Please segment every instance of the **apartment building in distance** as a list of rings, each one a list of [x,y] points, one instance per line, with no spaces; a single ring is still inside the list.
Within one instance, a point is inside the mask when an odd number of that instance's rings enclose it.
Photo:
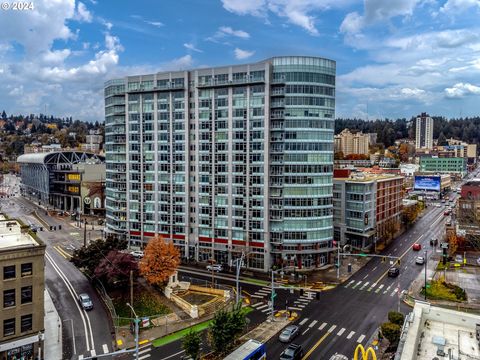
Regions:
[[[9,220],[0,214],[0,265],[2,269],[2,279],[0,289],[3,299],[3,304],[1,311],[2,330],[0,334],[0,359],[30,359],[39,358],[43,348],[44,316],[44,273],[45,263],[44,259],[45,245],[40,241],[21,231],[21,225],[15,220]]]
[[[373,249],[375,241],[382,241],[387,237],[394,235],[394,230],[400,222],[402,207],[402,189],[404,177],[392,174],[368,174],[361,172],[354,172],[344,169],[335,171],[333,192],[334,216],[334,238],[341,245],[348,244],[357,249]]]
[[[81,151],[92,152],[97,154],[100,153],[103,148],[103,137],[98,130],[90,130],[88,135],[86,135],[86,139],[85,143],[80,144]]]
[[[371,137],[370,134],[364,134],[361,132],[352,132],[348,129],[344,129],[342,132],[334,137],[335,147],[335,152],[341,152],[345,155],[354,154],[358,154],[369,155],[369,151],[370,141]]]
[[[433,119],[426,113],[422,113],[421,115],[417,116],[416,121],[416,139],[415,143],[416,149],[433,149]]]
[[[452,158],[442,158],[435,156],[430,157],[426,156],[422,156],[420,159],[420,172],[428,173],[443,174],[449,174],[458,178],[463,178],[467,172],[467,168],[465,159],[460,157]]]
[[[334,116],[335,102],[335,62],[324,58],[293,56],[271,58],[257,63],[135,76],[108,81],[105,86],[106,161],[107,165],[106,190],[108,231],[127,238],[131,246],[142,246],[153,236],[159,235],[174,242],[184,258],[228,264],[243,252],[247,254],[247,268],[266,272],[274,263],[311,269],[326,264],[333,250],[332,197]]]

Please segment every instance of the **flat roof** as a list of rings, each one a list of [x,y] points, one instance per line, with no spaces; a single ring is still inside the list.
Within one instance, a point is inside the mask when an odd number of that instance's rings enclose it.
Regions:
[[[16,249],[35,246],[40,246],[40,243],[27,233],[21,233],[21,224],[17,220],[11,219],[6,219],[4,215],[0,213],[0,250]]]
[[[334,177],[333,181],[337,180],[353,182],[370,182],[378,180],[385,180],[400,179],[404,178],[403,176],[395,174],[387,173],[378,174],[364,173],[366,175],[362,176],[362,175],[350,177]]]

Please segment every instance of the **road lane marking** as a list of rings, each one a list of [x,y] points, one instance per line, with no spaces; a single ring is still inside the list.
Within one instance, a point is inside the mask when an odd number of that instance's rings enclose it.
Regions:
[[[368,274],[366,275],[365,276],[362,280],[365,280],[368,276]]]
[[[78,360],[82,360],[84,357],[83,355],[79,355]]]
[[[337,336],[341,336],[346,330],[347,329],[343,328],[337,333]]]
[[[87,350],[91,350],[90,343],[94,348],[93,333],[91,327],[90,320],[88,316],[85,311],[86,310],[81,309],[78,303],[78,295],[70,282],[66,276],[50,255],[49,253],[45,252],[45,256],[59,276],[65,284],[79,312],[84,326],[86,345]],[[88,334],[88,330],[90,330],[90,340]],[[88,328],[86,327],[88,323]]]
[[[107,354],[108,352],[108,348],[107,344],[103,344],[102,346],[104,354]]]
[[[351,280],[346,286],[345,284],[345,288],[347,288],[352,284],[356,281],[355,280]]]
[[[302,360],[307,360],[310,356],[316,349],[326,338],[327,337],[331,334],[327,332],[327,333],[323,335],[307,353],[303,356]]]
[[[359,286],[362,282],[363,281],[359,281],[359,282],[355,284],[352,288],[353,289],[354,289]]]
[[[367,286],[368,286],[369,282],[368,282],[364,283],[364,285],[359,289],[362,290]]]
[[[294,310],[299,311],[303,310],[303,308],[293,307],[288,307],[289,310]]]
[[[299,324],[300,325],[304,325],[309,319],[308,318],[304,318]]]
[[[301,335],[302,335],[302,336],[310,330],[310,327],[309,327],[303,331]]]
[[[316,325],[318,321],[317,320],[313,320],[309,325],[310,328]]]
[[[364,336],[363,334],[358,338],[357,343],[361,343],[365,338],[365,334]]]
[[[398,289],[399,288],[395,288],[393,292],[392,292],[390,296],[393,296],[397,293]]]
[[[151,354],[148,354],[141,356],[137,359],[142,360],[146,359],[152,356],[151,355]]]
[[[355,331],[352,331],[348,334],[347,339],[351,339],[352,337],[355,333]]]
[[[375,266],[372,270],[372,272],[376,270],[378,266]]]
[[[179,355],[185,352],[185,350],[183,350],[181,351],[171,355],[164,358],[162,358],[162,360],[166,360],[170,359],[175,358]]]
[[[394,252],[398,251],[397,250],[397,248],[394,248]]]
[[[91,352],[91,356],[94,357],[96,356],[96,352],[95,349],[92,349]]]
[[[324,329],[327,325],[327,323],[325,322],[323,323],[322,324],[318,329],[320,330],[320,331]]]
[[[384,284],[382,284],[375,290],[375,293],[381,292],[380,291],[384,286]]]
[[[332,333],[335,329],[337,326],[336,325],[332,325],[328,331],[330,333]]]

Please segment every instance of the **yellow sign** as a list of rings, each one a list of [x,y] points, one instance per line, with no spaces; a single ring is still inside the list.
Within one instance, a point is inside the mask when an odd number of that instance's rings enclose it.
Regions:
[[[70,173],[72,174],[67,174],[67,179],[70,181],[80,181],[80,174],[76,173]]]
[[[370,356],[369,358],[370,353],[372,356],[372,360],[377,360],[377,358],[374,350],[372,347],[368,347],[367,350],[360,344],[356,347],[354,354],[354,360],[369,360]],[[359,358],[359,353],[361,356],[361,358]]]
[[[68,186],[67,190],[72,193],[78,193],[79,191],[79,187],[77,186]]]

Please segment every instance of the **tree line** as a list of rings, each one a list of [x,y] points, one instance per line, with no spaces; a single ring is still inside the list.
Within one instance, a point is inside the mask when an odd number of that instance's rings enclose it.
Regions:
[[[362,131],[364,133],[377,133],[377,143],[382,143],[386,147],[392,146],[397,139],[407,138],[413,140],[415,137],[415,116],[409,119],[403,118],[382,120],[378,119],[369,121],[361,119],[351,118],[340,118],[335,120],[335,134],[339,134],[345,128]],[[473,117],[446,119],[448,118],[437,116],[432,116],[433,120],[433,135],[434,139],[440,138],[442,143],[441,145],[445,144],[445,139],[453,138],[461,140],[471,144],[480,142],[480,116]]]

